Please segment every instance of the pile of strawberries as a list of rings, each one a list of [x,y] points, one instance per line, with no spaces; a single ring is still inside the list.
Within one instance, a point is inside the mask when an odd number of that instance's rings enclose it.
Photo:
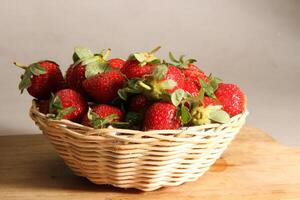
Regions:
[[[95,54],[88,48],[76,47],[73,56],[73,62],[68,69],[64,77],[57,63],[47,60],[34,63],[28,66],[15,63],[15,65],[24,69],[19,87],[22,93],[25,88],[30,95],[37,99],[37,104],[40,111],[48,117],[56,120],[65,119],[96,128],[105,128],[110,126],[118,128],[125,128],[141,130],[177,129],[183,126],[192,126],[213,123],[226,123],[234,116],[243,112],[245,108],[245,96],[237,85],[224,83],[218,78],[211,75],[207,76],[200,68],[193,64],[197,60],[191,59],[185,59],[185,56],[181,56],[177,59],[169,52],[169,61],[158,59],[154,54],[160,47],[148,52],[130,54],[126,61],[119,58],[108,59],[111,49],[105,49]]]

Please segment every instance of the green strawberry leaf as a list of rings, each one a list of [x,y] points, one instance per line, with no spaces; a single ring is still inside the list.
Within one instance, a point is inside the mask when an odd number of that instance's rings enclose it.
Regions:
[[[18,86],[21,91],[22,94],[25,88],[26,89],[31,86],[31,78],[32,74],[30,70],[29,69],[28,67],[25,71],[26,72],[22,75],[21,76],[21,81]]]
[[[85,58],[81,59],[81,64],[83,65],[87,65],[93,63],[98,63],[96,62],[100,63],[102,60],[103,59],[99,56],[92,56],[94,57]]]
[[[102,126],[109,124],[114,120],[119,118],[119,116],[115,114],[112,114],[104,118],[102,118]]]
[[[52,113],[56,111],[64,109],[63,108],[63,106],[61,101],[59,97],[60,96],[55,96],[52,92],[50,99],[49,109],[50,113]]]
[[[198,60],[192,59],[188,59],[186,60],[184,59],[185,55],[182,55],[178,58],[180,59],[176,59],[172,53],[170,51],[169,53],[169,57],[170,59],[174,64],[175,65],[179,68],[182,69],[187,68],[188,65],[197,61]]]
[[[217,82],[218,83],[220,83],[224,81],[222,79],[212,75],[211,73],[208,77],[209,81],[212,81],[213,80]]]
[[[116,128],[124,128],[122,129],[126,128],[130,128],[131,126],[132,125],[128,122],[112,122],[111,125]]]
[[[195,59],[189,59],[185,61],[185,62],[188,64],[186,65],[191,64],[198,61]]]
[[[138,78],[134,78],[129,80],[128,79],[127,85],[124,87],[118,90],[118,94],[121,99],[126,100],[127,100],[128,94],[136,94],[141,93],[144,91],[142,90],[147,88],[147,91],[149,86],[144,83],[143,84],[144,79]]]
[[[86,65],[85,76],[87,78],[89,78],[96,75],[100,73],[102,73],[108,70],[109,69],[109,65],[108,64],[103,62],[99,62],[95,61],[96,62],[92,62]]]
[[[121,88],[123,89],[119,89],[118,92],[117,91],[119,97],[124,100],[127,100],[128,97],[127,92],[125,88]]]
[[[107,60],[111,52],[111,49],[109,48],[107,49],[105,49],[101,50],[100,55],[103,60]]]
[[[214,92],[217,90],[218,86],[218,84],[222,82],[222,80],[220,78],[216,77],[215,77],[210,74],[208,78],[209,80],[209,84],[212,88]]]
[[[45,68],[38,63],[33,63],[35,64],[32,64],[28,67],[32,74],[37,76],[43,74],[45,74],[47,72]]]
[[[82,59],[87,58],[93,57],[94,55],[90,49],[83,47],[75,47],[73,57],[73,61],[75,62]]]
[[[49,114],[47,114],[47,117],[58,120],[60,120],[64,118],[64,116],[74,111],[76,108],[72,106],[65,108],[63,106],[61,100],[58,96],[56,96],[53,94],[51,94],[49,108]]]
[[[134,53],[133,55],[135,59],[139,61],[140,63],[144,63],[142,62],[146,61],[146,58],[144,54],[145,53]]]
[[[184,64],[185,63],[184,59],[185,55],[181,55],[179,58],[179,63]]]
[[[201,86],[203,89],[206,95],[212,98],[216,98],[215,94],[214,93],[215,90],[214,89],[211,85],[206,83],[203,79],[200,79],[200,82]]]
[[[203,88],[202,86],[199,92],[199,100],[202,105],[203,105],[204,101],[204,98],[205,92]]]
[[[161,61],[159,59],[155,59],[150,62],[148,63],[152,65],[157,65],[161,64]]]
[[[177,86],[177,83],[173,80],[169,79],[164,81],[163,81],[159,83],[159,87],[164,90],[172,89]]]
[[[80,61],[80,59],[76,53],[74,52],[72,56],[72,59],[74,63],[76,63]]]
[[[63,118],[64,116],[72,112],[77,108],[73,107],[68,107],[66,108],[65,108],[61,110],[59,110],[56,117],[54,118],[58,120],[64,119]]]
[[[188,124],[191,120],[192,118],[188,108],[186,106],[182,105],[180,109],[180,118],[182,123],[184,124]]]
[[[229,114],[223,110],[217,110],[210,112],[209,117],[211,120],[219,123],[228,123],[230,119],[230,118]]]
[[[112,123],[112,121],[119,118],[118,115],[114,114],[112,114],[104,118],[100,118],[98,114],[94,112],[93,112],[91,108],[89,108],[88,113],[87,115],[89,120],[92,127],[97,128],[103,128]]]
[[[38,63],[31,64],[30,66],[26,67],[24,66],[23,68],[20,64],[16,63],[14,63],[18,66],[20,66],[25,70],[24,74],[21,75],[21,80],[18,87],[21,91],[22,94],[25,88],[26,89],[31,86],[31,79],[33,75],[38,76],[47,72],[45,68]]]
[[[168,67],[169,66],[165,65],[161,64],[163,65],[158,65],[155,69],[153,73],[153,75],[156,80],[160,80],[165,77],[168,71]]]
[[[183,98],[185,95],[185,94],[184,90],[180,89],[178,89],[172,93],[171,96],[171,101],[174,106],[178,106],[181,102]]]
[[[142,115],[141,113],[133,112],[128,112],[125,117],[125,122],[127,122],[133,125],[135,125],[139,124],[142,120]]]
[[[172,53],[170,51],[169,53],[169,57],[172,62],[176,63],[180,63],[180,61],[176,59]]]
[[[140,62],[139,66],[143,67],[144,66],[147,64],[147,61],[142,61],[144,62]]]

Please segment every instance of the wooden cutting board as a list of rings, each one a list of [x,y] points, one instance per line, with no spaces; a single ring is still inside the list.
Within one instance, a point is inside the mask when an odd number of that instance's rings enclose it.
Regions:
[[[92,184],[87,179],[74,176],[63,162],[57,155],[47,138],[42,135],[18,136],[6,136],[0,137],[0,200],[18,199],[27,200],[42,200],[47,199],[62,200],[77,199],[83,200],[87,199],[100,200],[153,200],[151,199],[166,200],[233,199],[300,199],[300,148],[292,148],[281,145],[269,136],[256,128],[249,127],[245,127],[237,137],[228,149],[209,171],[196,182],[188,183],[175,187],[164,188],[151,192],[143,192],[133,189],[129,189],[125,190],[105,185],[100,186]]]

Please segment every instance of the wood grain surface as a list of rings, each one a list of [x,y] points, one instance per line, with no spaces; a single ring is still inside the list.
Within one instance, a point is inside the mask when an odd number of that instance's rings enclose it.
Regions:
[[[269,136],[260,130],[252,127],[245,127],[230,146],[223,155],[213,166],[209,171],[196,182],[188,183],[175,187],[164,188],[151,192],[143,192],[133,189],[129,189],[125,190],[105,185],[94,185],[84,178],[73,175],[71,171],[67,168],[62,159],[58,157],[48,140],[42,135],[12,136],[4,136],[0,137],[0,200],[18,199],[27,200],[37,200],[52,199],[58,200],[77,199],[83,200],[87,199],[102,200],[153,200],[151,199],[168,200],[231,199],[300,199],[300,148],[292,148],[281,145]]]

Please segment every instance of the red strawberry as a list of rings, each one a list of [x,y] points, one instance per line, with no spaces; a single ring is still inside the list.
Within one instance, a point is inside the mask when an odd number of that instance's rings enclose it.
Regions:
[[[117,69],[121,69],[123,66],[125,62],[125,61],[119,58],[115,58],[108,60],[108,63],[110,67]]]
[[[41,113],[45,114],[49,113],[49,105],[50,101],[48,100],[38,100],[37,103],[38,109]]]
[[[168,66],[164,64],[162,64],[157,66],[152,76],[147,77],[147,79],[145,83],[149,86],[148,88],[144,87],[148,90],[146,94],[155,99],[162,99],[165,94],[170,94],[174,92],[174,91],[178,89],[182,89],[184,86],[184,77],[180,70],[176,67],[171,65],[172,66]]]
[[[66,73],[66,81],[69,87],[70,88],[80,92],[81,94],[86,95],[82,86],[82,82],[88,77],[90,77],[97,74],[98,73],[104,72],[108,67],[107,63],[106,58],[110,52],[110,49],[103,50],[101,54],[93,54],[90,49],[87,48],[77,47],[74,52],[73,57],[74,64],[70,65]]]
[[[168,89],[167,92],[170,93],[174,92],[177,89],[183,88],[184,86],[184,77],[180,70],[176,67],[171,65],[171,66],[168,67],[168,70],[166,76],[162,79],[160,80],[162,81],[169,80],[173,80],[176,84],[176,86],[171,89]]]
[[[85,66],[83,65],[79,64],[75,66],[73,65],[71,65],[68,69],[66,73],[66,81],[69,87],[70,88],[80,92],[80,93],[84,94],[84,91],[82,87],[82,82],[86,79],[85,74]]]
[[[88,114],[84,116],[82,123],[83,125],[87,126],[91,126],[95,128],[102,128],[109,124],[110,124],[113,122],[118,122],[123,121],[124,117],[124,114],[119,108],[112,106],[104,104],[100,104],[100,105],[93,107],[92,110],[90,110]]]
[[[198,87],[193,81],[189,80],[186,79],[184,82],[183,90],[188,93],[192,96],[195,97],[199,95],[199,91]]]
[[[24,89],[27,89],[28,93],[32,96],[38,99],[48,99],[53,91],[54,92],[55,92],[65,87],[65,82],[62,74],[58,64],[54,63],[56,62],[45,60],[47,61],[42,61],[35,63],[32,64],[28,66],[24,66],[16,63],[14,64],[22,68],[26,71],[25,72],[21,77],[21,81],[19,85],[19,89],[20,89],[22,94]]]
[[[243,112],[244,111],[245,101],[245,97],[243,93],[237,85],[233,84],[228,84],[220,83],[218,86],[218,88],[215,93],[216,97],[223,107],[223,108],[230,116],[234,116]]]
[[[218,101],[210,97],[205,96],[203,99],[203,106],[206,107],[210,105],[219,105],[219,103],[217,102]]]
[[[77,121],[81,119],[86,112],[87,108],[87,104],[83,97],[82,98],[81,94],[74,90],[70,89],[64,89],[59,91],[54,95],[56,96],[52,96],[50,103],[50,108],[49,110],[51,114],[48,115],[51,117],[57,119],[67,119],[73,121]]]
[[[149,102],[146,97],[140,94],[136,95],[132,97],[131,98],[129,102],[129,111],[135,112],[139,112],[144,108],[146,108],[149,103]]]
[[[126,80],[124,76],[118,71],[106,71],[108,72],[101,73],[83,81],[83,87],[87,93],[97,101],[101,103],[106,103],[113,100],[114,99],[118,96],[118,90],[124,86],[126,82]]]
[[[201,79],[208,83],[209,81],[208,77],[204,74],[204,72],[200,70],[197,66],[191,64],[197,61],[194,59],[184,59],[184,56],[180,56],[179,60],[175,58],[171,52],[169,52],[169,57],[172,62],[179,68],[180,68],[185,76],[185,78],[195,82],[198,87],[200,88],[201,87],[200,80]]]
[[[199,88],[201,87],[200,80],[201,79],[205,81],[207,84],[209,81],[209,79],[208,78],[203,71],[202,71],[197,67],[195,65],[189,64],[187,68],[183,68],[182,71],[185,76],[185,78],[190,80],[194,82]]]
[[[180,121],[178,117],[176,115],[176,107],[173,105],[169,103],[165,102],[157,102],[153,104],[146,110],[143,127],[143,130],[147,131],[148,130],[152,130],[171,129],[178,129],[180,126]]]
[[[135,53],[129,56],[128,60],[125,62],[123,67],[121,70],[122,73],[126,75],[127,78],[139,78],[152,73],[156,65],[160,63],[160,60],[155,57],[153,54],[161,48],[160,46],[147,53],[148,52],[139,53]]]
[[[126,75],[127,78],[134,78],[143,77],[144,75],[151,74],[153,72],[154,68],[154,66],[149,64],[143,65],[145,66],[140,66],[140,65],[139,61],[135,60],[127,60],[124,65],[121,69],[121,72]]]

